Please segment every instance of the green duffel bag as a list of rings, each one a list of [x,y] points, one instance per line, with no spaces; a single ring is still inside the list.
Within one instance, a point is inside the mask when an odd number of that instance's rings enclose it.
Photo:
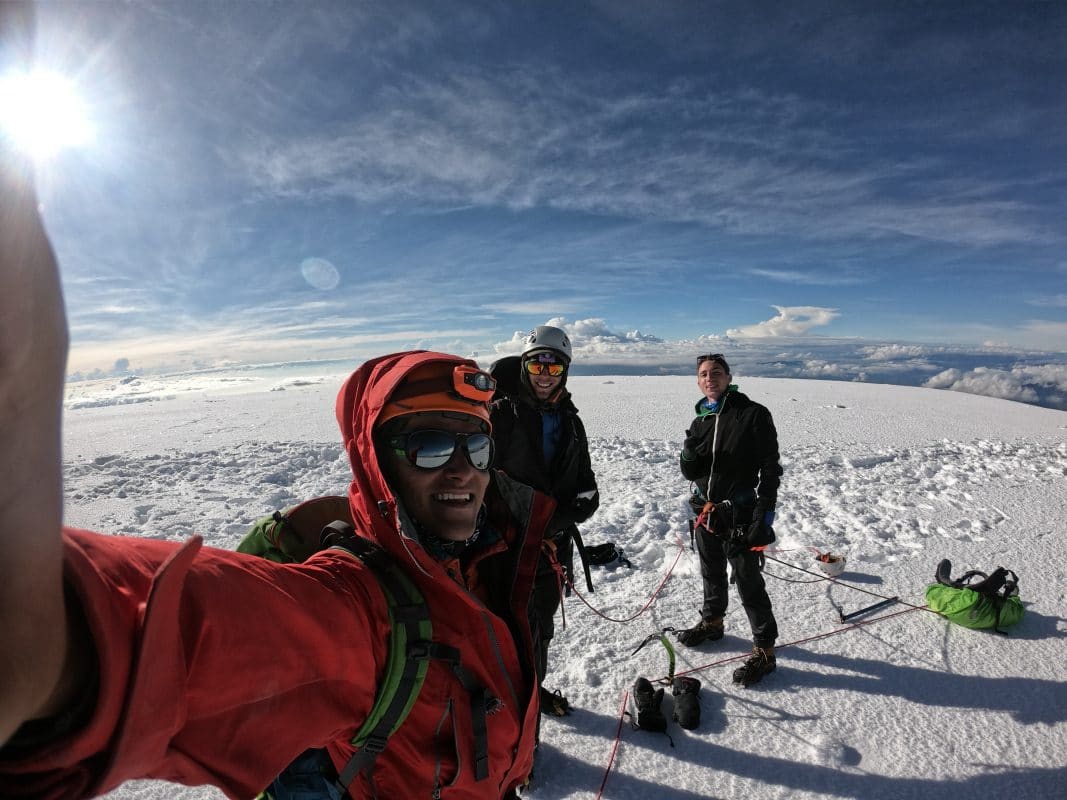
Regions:
[[[999,566],[990,575],[973,569],[956,579],[950,579],[951,563],[946,559],[939,564],[936,575],[937,582],[928,586],[926,590],[926,599],[930,608],[956,624],[973,629],[992,629],[998,633],[1007,634],[1000,628],[1012,626],[1020,621],[1024,613],[1024,607],[1018,595],[1018,577],[1013,571]]]

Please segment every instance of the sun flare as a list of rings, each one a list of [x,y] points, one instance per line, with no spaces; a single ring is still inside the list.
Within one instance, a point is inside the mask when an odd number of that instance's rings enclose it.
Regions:
[[[0,77],[0,132],[12,141],[17,148],[29,154],[35,159],[45,159],[64,149],[86,146],[91,140],[93,132],[85,106],[74,85],[69,79],[55,72],[35,71],[27,73],[13,73]]]

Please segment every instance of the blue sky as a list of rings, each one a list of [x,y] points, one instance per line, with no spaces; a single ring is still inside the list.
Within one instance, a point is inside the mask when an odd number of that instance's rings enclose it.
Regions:
[[[96,2],[39,4],[38,62],[73,76],[96,135],[38,168],[46,219],[60,258],[72,328],[73,377],[254,362],[362,358],[399,348],[430,347],[491,358],[515,349],[519,332],[554,319],[573,333],[582,369],[605,371],[689,370],[694,353],[711,349],[734,354],[735,373],[915,383],[969,389],[1067,409],[1067,4],[1052,2],[954,3],[464,2]]]

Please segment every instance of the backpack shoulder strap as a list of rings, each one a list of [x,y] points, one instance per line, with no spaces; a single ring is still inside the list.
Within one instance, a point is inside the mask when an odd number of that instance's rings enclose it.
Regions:
[[[941,559],[935,572],[935,579],[937,583],[948,586],[953,586],[951,575],[951,569],[952,567],[950,559]]]
[[[335,521],[324,527],[321,537],[322,546],[341,548],[356,555],[375,575],[387,600],[390,623],[386,669],[370,713],[351,741],[356,751],[338,775],[337,785],[344,793],[361,772],[370,770],[379,754],[383,751],[389,738],[403,723],[420,693],[427,671],[432,650],[432,625],[428,607],[422,594],[386,551],[364,538],[356,535],[351,525],[342,521]]]
[[[937,583],[954,588],[969,588],[983,593],[982,585],[992,577],[983,572],[976,570],[969,570],[953,580],[951,576],[952,565],[949,559],[943,559],[938,565],[935,574],[935,579]],[[983,579],[978,582],[973,582],[977,578]]]
[[[958,588],[968,588],[983,593],[988,593],[977,587],[982,586],[986,584],[990,576],[986,573],[979,570],[969,570],[954,580],[952,585]]]
[[[496,706],[485,688],[461,662],[461,655],[458,649],[432,641],[432,625],[428,607],[421,592],[385,550],[355,533],[351,525],[341,520],[326,525],[321,536],[323,548],[340,547],[359,557],[377,577],[388,602],[391,625],[385,678],[379,688],[370,714],[351,741],[356,751],[338,775],[336,785],[344,793],[361,772],[370,771],[389,738],[403,723],[419,695],[431,660],[445,661],[469,695],[474,756],[473,770],[476,781],[489,778],[489,758],[487,716]]]
[[[987,576],[982,573],[974,573],[983,576],[983,579],[975,583],[969,584],[968,588],[987,596],[998,596],[1002,594],[1005,587],[1009,580],[1009,570],[1002,567],[997,567],[995,571]]]

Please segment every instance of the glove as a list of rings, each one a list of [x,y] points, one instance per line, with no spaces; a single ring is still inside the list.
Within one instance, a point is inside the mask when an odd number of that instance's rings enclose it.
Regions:
[[[573,516],[578,519],[587,519],[593,513],[594,507],[593,498],[577,497],[571,504]]]
[[[683,442],[683,447],[681,457],[688,461],[693,460],[699,456],[706,454],[707,448],[706,440],[702,437],[692,436],[687,436]]]
[[[757,506],[756,512],[752,521],[745,531],[745,540],[748,547],[758,547],[768,545],[774,542],[776,537],[773,528],[775,513],[773,509],[769,509],[762,506]]]

